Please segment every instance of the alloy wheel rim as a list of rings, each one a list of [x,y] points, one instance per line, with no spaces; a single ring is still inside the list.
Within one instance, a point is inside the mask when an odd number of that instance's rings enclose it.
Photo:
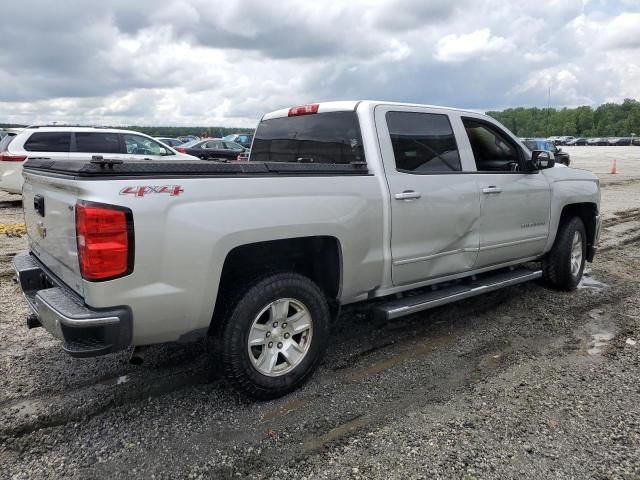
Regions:
[[[583,248],[582,243],[582,234],[577,230],[574,234],[572,244],[570,259],[571,273],[575,277],[577,277],[580,271],[582,264],[582,253]]]
[[[298,300],[290,298],[282,298],[273,301],[267,305],[256,315],[249,331],[247,345],[249,357],[255,369],[261,374],[272,377],[285,375],[298,366],[305,358],[309,350],[313,333],[313,320],[307,307]]]

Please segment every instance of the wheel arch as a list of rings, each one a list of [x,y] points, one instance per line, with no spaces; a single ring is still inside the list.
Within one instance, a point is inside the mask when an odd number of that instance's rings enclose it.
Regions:
[[[343,264],[342,247],[339,239],[333,236],[308,236],[256,242],[237,246],[229,251],[224,261],[220,277],[220,281],[209,331],[212,335],[226,313],[227,304],[236,289],[242,285],[266,274],[279,271],[289,271],[298,273],[309,278],[317,284],[326,297],[333,317],[338,316],[343,280]]]
[[[547,250],[553,246],[560,226],[567,220],[574,217],[580,218],[584,224],[586,232],[587,254],[587,260],[592,262],[595,250],[594,248],[597,240],[598,216],[598,205],[594,202],[577,202],[564,205],[553,226],[547,247]]]

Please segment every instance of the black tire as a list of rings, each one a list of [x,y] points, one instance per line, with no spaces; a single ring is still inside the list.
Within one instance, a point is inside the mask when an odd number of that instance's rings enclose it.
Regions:
[[[572,217],[562,220],[558,230],[554,244],[551,250],[543,259],[542,265],[543,269],[543,277],[547,285],[555,289],[570,291],[576,289],[582,277],[585,265],[586,247],[586,232],[583,221],[578,217]],[[581,259],[579,268],[576,272],[572,273],[571,260],[572,246],[576,232],[580,235],[582,247]]]
[[[224,376],[234,389],[253,399],[266,400],[280,397],[301,386],[311,375],[317,367],[325,350],[330,330],[330,314],[326,299],[319,287],[307,277],[294,273],[271,273],[241,287],[236,289],[234,297],[228,304],[221,328],[219,329],[216,355],[221,363]],[[251,360],[248,345],[249,333],[258,314],[270,304],[278,299],[292,299],[305,306],[310,315],[313,330],[306,353],[293,369],[278,376],[268,376],[260,372]],[[285,357],[278,356],[278,362]]]

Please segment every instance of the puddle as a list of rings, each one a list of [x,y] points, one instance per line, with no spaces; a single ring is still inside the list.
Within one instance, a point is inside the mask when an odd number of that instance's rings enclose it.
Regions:
[[[599,281],[592,277],[591,271],[585,271],[581,280],[577,287],[579,289],[585,289],[602,290],[608,286],[604,283]]]
[[[608,345],[609,341],[614,338],[614,333],[609,331],[602,331],[592,334],[591,342],[587,351],[588,355],[599,355],[604,347]]]
[[[129,382],[129,378],[128,375],[124,375],[120,376],[116,376],[101,380],[97,383],[104,385],[118,385],[123,384]]]
[[[615,322],[612,321],[611,314],[599,308],[594,309],[587,313],[589,320],[582,331],[580,335],[583,339],[582,348],[582,352],[586,352],[587,355],[594,356],[600,355],[604,349],[608,346],[609,342],[615,337],[616,331]]]
[[[39,400],[31,399],[22,399],[12,402],[7,408],[13,410],[14,415],[18,415],[26,417],[30,416],[34,416],[38,414],[43,409],[43,404]]]

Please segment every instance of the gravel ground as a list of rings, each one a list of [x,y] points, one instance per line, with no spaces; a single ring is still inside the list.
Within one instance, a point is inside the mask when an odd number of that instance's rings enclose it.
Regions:
[[[572,294],[553,291],[533,282],[386,324],[371,324],[364,310],[346,309],[333,331],[327,358],[313,379],[299,391],[277,401],[254,403],[240,399],[221,381],[216,366],[209,364],[203,343],[151,347],[143,367],[129,366],[126,352],[93,359],[74,359],[63,354],[57,342],[41,329],[29,331],[23,324],[27,310],[9,272],[10,257],[25,246],[25,238],[0,236],[0,477],[7,478],[382,478],[607,478],[640,479],[640,386],[637,373],[640,362],[640,243],[633,236],[635,222],[640,219],[639,204],[607,206],[610,189],[622,189],[629,198],[640,188],[634,176],[602,183],[606,223],[603,239],[608,248],[598,256],[581,288]],[[0,224],[20,222],[19,204],[14,197],[0,196]]]

